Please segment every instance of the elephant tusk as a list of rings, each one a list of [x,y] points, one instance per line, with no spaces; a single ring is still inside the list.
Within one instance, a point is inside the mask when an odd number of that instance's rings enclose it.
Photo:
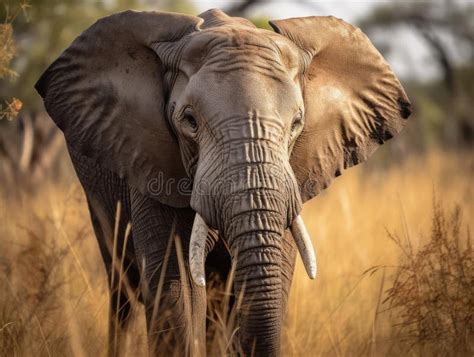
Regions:
[[[206,241],[208,233],[208,226],[200,215],[196,213],[191,235],[189,249],[189,260],[191,275],[194,282],[198,285],[204,287],[206,283],[205,274],[205,253]]]
[[[291,227],[291,231],[296,244],[300,254],[307,273],[310,279],[315,279],[317,270],[316,259],[314,249],[312,245],[311,239],[300,214],[293,221]]]

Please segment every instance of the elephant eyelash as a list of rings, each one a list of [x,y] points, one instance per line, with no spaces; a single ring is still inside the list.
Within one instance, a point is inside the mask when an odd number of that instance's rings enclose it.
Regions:
[[[295,120],[292,124],[291,131],[294,132],[295,132],[298,127],[298,124],[300,124],[296,121]]]
[[[292,133],[296,132],[297,129],[301,126],[303,121],[303,117],[301,112],[297,113],[293,119],[293,121],[291,127],[291,131]]]

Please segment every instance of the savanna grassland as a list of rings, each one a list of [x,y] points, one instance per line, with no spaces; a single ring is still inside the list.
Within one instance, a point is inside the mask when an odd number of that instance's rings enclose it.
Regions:
[[[318,276],[314,282],[308,279],[298,259],[283,339],[283,356],[432,355],[473,355],[474,274],[472,244],[468,233],[474,218],[474,188],[472,181],[474,170],[474,156],[469,152],[444,153],[434,151],[420,156],[415,155],[398,163],[384,163],[381,154],[374,162],[351,169],[335,181],[331,187],[305,206],[303,216],[312,235],[318,258]],[[102,356],[106,354],[108,303],[108,293],[106,277],[92,230],[82,190],[71,171],[65,178],[50,180],[34,193],[26,194],[3,186],[0,211],[0,356]],[[142,355],[146,350],[145,324],[142,307],[136,303],[134,321],[127,336],[127,355]],[[230,354],[226,347],[233,345],[226,339],[234,334],[232,326],[227,332],[220,333],[212,349],[216,355]]]
[[[470,234],[474,221],[474,122],[472,118],[474,95],[474,68],[472,58],[474,5],[459,1],[381,1],[358,21],[383,53],[391,52],[408,67],[418,70],[405,75],[404,83],[415,110],[405,131],[364,164],[349,170],[316,198],[305,205],[303,216],[316,248],[319,272],[315,281],[309,281],[298,257],[283,337],[282,356],[474,356],[474,256]],[[106,275],[91,226],[84,195],[68,159],[61,134],[47,117],[42,102],[32,87],[42,72],[84,29],[105,15],[130,8],[174,11],[196,14],[195,1],[93,0],[1,0],[0,9],[0,356],[106,356],[109,299]],[[209,356],[234,355],[235,332],[234,313],[226,320],[226,305],[217,303],[211,295],[208,311],[209,325],[217,332],[208,346]],[[143,307],[133,301],[134,319],[127,335],[124,356],[146,356],[147,344]],[[250,18],[254,3],[284,7],[285,1],[244,1],[227,2],[233,14]],[[414,43],[401,39],[396,29],[409,31],[424,40]],[[438,73],[432,79],[416,76],[434,64]],[[311,7],[300,10],[316,15],[322,9],[309,2]],[[261,27],[269,27],[266,18],[252,18]],[[427,52],[425,57],[413,57],[418,52]],[[330,9],[332,2],[326,1],[322,7]],[[359,6],[348,1],[343,7]]]

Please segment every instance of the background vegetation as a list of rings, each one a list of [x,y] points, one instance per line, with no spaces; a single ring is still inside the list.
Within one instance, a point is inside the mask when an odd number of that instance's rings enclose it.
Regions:
[[[317,355],[474,355],[474,257],[469,230],[474,218],[473,156],[474,124],[472,109],[474,98],[474,8],[469,4],[448,1],[419,3],[383,3],[359,20],[359,24],[389,59],[400,53],[399,35],[408,32],[424,44],[437,71],[435,76],[401,78],[416,110],[408,127],[396,140],[383,147],[368,163],[350,170],[319,196],[305,206],[303,214],[312,235],[318,256],[319,274],[315,282],[309,281],[298,261],[284,336],[284,356]],[[106,277],[91,227],[84,197],[64,149],[63,138],[43,110],[40,98],[34,93],[33,85],[39,75],[79,33],[103,15],[128,8],[150,8],[195,13],[195,4],[187,1],[103,0],[29,0],[8,0],[0,5],[0,181],[0,356],[59,355],[105,355],[108,305]],[[218,309],[213,305],[208,308],[218,334],[211,349],[213,355],[227,354],[234,327],[231,321],[220,321]],[[146,342],[142,306],[135,305],[136,318],[128,336],[128,353],[144,353]],[[230,13],[251,17],[262,1],[231,2],[227,9]],[[254,18],[256,23],[266,27],[264,19]],[[308,13],[317,13],[309,2]]]

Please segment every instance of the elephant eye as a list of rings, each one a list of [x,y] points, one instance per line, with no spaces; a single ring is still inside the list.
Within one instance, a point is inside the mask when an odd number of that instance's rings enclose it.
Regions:
[[[292,125],[291,128],[291,132],[294,133],[301,127],[303,119],[303,116],[301,112],[298,112],[293,119]]]
[[[194,132],[196,132],[198,127],[197,122],[193,114],[189,111],[185,111],[183,115],[183,122]]]

